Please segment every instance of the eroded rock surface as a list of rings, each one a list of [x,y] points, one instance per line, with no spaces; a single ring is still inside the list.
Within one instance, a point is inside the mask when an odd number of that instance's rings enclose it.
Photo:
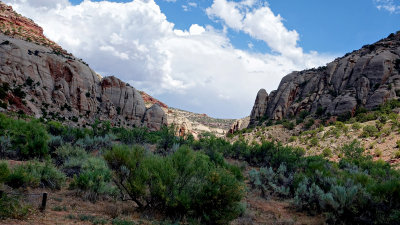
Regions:
[[[346,113],[354,113],[357,107],[364,107],[367,109],[373,109],[389,99],[398,98],[400,94],[400,31],[371,45],[367,45],[358,50],[336,59],[324,67],[297,72],[293,72],[283,78],[277,90],[271,92],[268,96],[264,89],[259,91],[251,114],[250,126],[257,124],[262,118],[266,119],[279,120],[291,116],[297,115],[304,110],[308,111],[312,114],[317,113],[323,115],[340,115]]]

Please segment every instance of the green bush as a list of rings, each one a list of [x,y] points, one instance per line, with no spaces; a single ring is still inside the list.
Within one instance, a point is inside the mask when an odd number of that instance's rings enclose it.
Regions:
[[[61,166],[62,170],[66,175],[68,177],[72,177],[80,173],[82,166],[89,157],[89,154],[82,148],[76,146],[72,146],[68,144],[60,147],[54,152],[54,157],[56,165]]]
[[[186,216],[194,218],[198,218],[205,223],[224,224],[240,215],[243,209],[240,202],[244,194],[244,184],[237,180],[235,176],[225,169],[217,166],[205,155],[199,152],[195,152],[187,147],[183,147],[165,157],[154,155],[137,146],[115,146],[112,150],[106,153],[104,157],[113,171],[115,176],[116,184],[120,190],[124,193],[141,208],[150,208],[154,210],[159,210],[174,218],[179,218]]]
[[[282,124],[286,129],[293,130],[295,126],[295,124],[293,122],[285,120],[285,121],[282,122]]]
[[[332,156],[332,150],[329,148],[325,148],[322,153],[322,156],[329,158]]]
[[[355,140],[354,140],[349,144],[345,144],[341,149],[342,153],[346,156],[345,157],[354,159],[361,158],[363,155],[364,150],[361,146],[359,141]]]
[[[359,122],[356,122],[352,124],[352,129],[358,131],[356,130],[360,130],[362,127],[362,126]]]
[[[9,175],[6,179],[5,183],[9,186],[14,188],[25,187],[31,187],[35,188],[40,187],[46,187],[52,189],[60,189],[63,184],[64,184],[65,180],[65,175],[56,168],[49,162],[42,163],[35,161],[31,162],[28,162],[25,164],[18,165],[14,167]]]
[[[133,128],[129,130],[125,129],[121,129],[121,130],[118,135],[118,137],[122,143],[131,145],[132,144],[142,144],[146,142],[148,132],[147,128]]]
[[[45,157],[48,153],[48,147],[47,143],[49,139],[49,137],[45,128],[45,127],[36,120],[27,121],[21,120],[17,120],[9,118],[2,114],[0,114],[0,132],[7,135],[10,139],[11,143],[11,148],[17,152],[18,157],[26,159],[38,157]]]
[[[79,189],[84,198],[94,202],[98,200],[102,196],[114,195],[116,192],[116,188],[112,187],[110,183],[112,179],[111,172],[106,163],[103,159],[99,158],[91,157],[86,160],[83,165],[80,174],[74,176],[73,180],[70,184],[70,189]]]
[[[9,218],[16,219],[22,219],[27,216],[30,207],[22,204],[18,198],[14,196],[10,196],[5,193],[3,193],[0,197],[0,219],[5,219]]]
[[[10,170],[8,165],[9,164],[3,161],[0,161],[0,184],[5,182],[7,178],[10,174]]]
[[[366,125],[363,129],[363,131],[361,135],[361,137],[376,137],[378,135],[379,131],[376,126],[370,125]]]
[[[107,134],[103,136],[97,136],[91,137],[87,135],[83,138],[77,140],[75,144],[75,145],[85,149],[86,150],[91,152],[92,151],[104,149],[110,149],[112,145],[112,141],[115,139],[114,135],[110,134]]]

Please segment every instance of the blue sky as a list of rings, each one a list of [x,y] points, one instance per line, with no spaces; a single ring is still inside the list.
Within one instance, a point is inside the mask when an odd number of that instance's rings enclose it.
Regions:
[[[337,0],[323,1],[322,5],[320,0],[307,0],[307,2],[294,0],[269,0],[268,3],[271,9],[276,13],[281,15],[284,19],[284,23],[287,28],[296,30],[300,35],[299,45],[306,51],[310,51],[314,50],[320,52],[339,54],[344,54],[348,52],[359,48],[365,44],[372,43],[384,37],[393,32],[400,30],[400,13],[390,12],[384,9],[378,10],[376,1],[370,0]],[[192,24],[206,25],[209,24],[220,28],[221,24],[215,22],[209,19],[204,10],[212,4],[212,0],[178,0],[174,1],[156,0],[162,11],[170,22],[174,23],[176,28],[181,29],[189,29]],[[230,31],[229,36],[235,47],[246,50],[265,52],[270,50],[264,42],[252,39],[250,36],[241,32]],[[182,6],[186,5],[190,2],[195,2],[199,7],[190,7],[188,11],[185,11]],[[71,3],[76,5],[84,0],[70,0]],[[132,0],[108,0],[115,2],[129,2]],[[254,45],[253,49],[249,49],[248,44],[250,42]],[[400,1],[396,0],[394,2],[400,5]]]
[[[170,106],[221,118],[242,118],[250,114],[258,89],[265,88],[268,93],[277,88],[282,77],[291,72],[324,65],[335,58],[386,37],[391,33],[400,30],[400,0],[338,0],[332,1],[235,0],[109,0],[105,1],[55,0],[28,1],[23,0],[4,0],[20,13],[30,18],[43,27],[45,35],[76,56],[83,59],[98,73],[104,76],[113,75],[129,83],[136,88],[147,92]]]

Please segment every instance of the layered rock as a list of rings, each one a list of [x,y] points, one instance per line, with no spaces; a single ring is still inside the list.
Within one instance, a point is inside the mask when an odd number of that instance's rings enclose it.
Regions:
[[[103,78],[94,72],[86,63],[63,50],[57,45],[53,43],[43,36],[43,30],[32,21],[17,14],[9,7],[0,2],[0,23],[17,24],[23,30],[29,29],[29,33],[14,34],[7,32],[0,34],[0,82],[1,92],[7,92],[0,100],[1,107],[8,111],[23,112],[32,116],[58,120],[75,125],[87,125],[97,119],[111,121],[114,125],[129,126],[147,126],[152,130],[157,130],[168,121],[163,110],[157,105],[147,109],[140,93],[133,87],[113,76]],[[25,40],[22,35],[40,37],[41,43]]]
[[[231,126],[228,132],[228,133],[233,134],[236,132],[241,130],[247,128],[250,122],[250,117],[244,117],[246,118],[239,119],[234,122]]]
[[[364,107],[367,109],[373,109],[389,99],[398,98],[400,94],[400,31],[371,45],[364,46],[359,50],[346,54],[344,57],[338,58],[324,67],[297,72],[293,72],[283,78],[277,90],[271,92],[268,97],[262,88],[258,94],[251,115],[251,119],[250,126],[254,125],[263,118],[267,119],[278,120],[288,117],[297,115],[304,110],[308,111],[312,114],[318,113],[320,115],[331,116],[340,115],[346,113],[354,113],[357,107]]]
[[[51,47],[54,51],[63,53],[64,54],[69,54],[64,50],[59,46],[59,45],[52,41],[47,38],[43,33],[43,29],[35,23],[30,19],[23,16],[14,11],[12,7],[7,5],[0,1],[0,32],[18,39],[24,40],[48,47]]]
[[[147,105],[151,106],[155,104],[157,104],[161,106],[163,108],[168,109],[168,106],[166,104],[151,96],[145,92],[143,91],[139,91],[146,105],[147,107]]]

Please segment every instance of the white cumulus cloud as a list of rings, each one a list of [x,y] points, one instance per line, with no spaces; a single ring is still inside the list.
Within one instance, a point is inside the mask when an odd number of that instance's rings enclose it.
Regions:
[[[272,54],[253,53],[233,47],[225,30],[218,30],[211,26],[192,24],[188,30],[180,30],[175,28],[173,23],[169,22],[154,0],[136,0],[125,3],[118,3],[105,1],[97,2],[86,0],[78,5],[73,5],[65,0],[30,1],[26,0],[5,0],[5,2],[12,5],[16,11],[32,19],[43,27],[46,35],[72,53],[88,62],[92,68],[104,76],[113,74],[137,88],[148,92],[171,106],[214,116],[237,118],[249,115],[257,92],[262,87],[270,91],[276,89],[282,77],[292,71],[322,65],[334,57],[321,55],[315,52],[305,53],[297,46],[298,36],[297,32],[286,29],[280,16],[274,14],[268,6],[255,0],[247,0],[240,2],[216,0],[206,12],[215,19],[221,20],[225,25],[236,30],[245,32],[256,39],[264,41],[276,52]]]
[[[385,10],[391,13],[400,13],[400,1],[396,0],[374,0],[374,2],[376,6],[379,10]]]

